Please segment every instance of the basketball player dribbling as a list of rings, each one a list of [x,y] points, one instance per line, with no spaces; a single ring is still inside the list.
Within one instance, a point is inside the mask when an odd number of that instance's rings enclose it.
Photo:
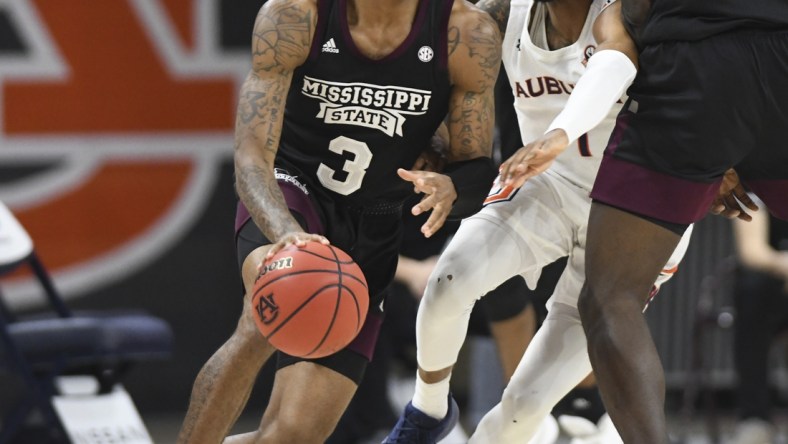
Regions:
[[[469,314],[477,299],[514,275],[521,274],[533,289],[543,267],[566,255],[570,259],[550,300],[548,316],[532,341],[505,390],[501,402],[484,417],[468,442],[483,444],[528,443],[557,402],[592,371],[576,303],[584,281],[584,256],[586,225],[591,202],[589,193],[622,101],[622,95],[636,74],[637,50],[622,21],[620,3],[613,0],[483,0],[476,5],[490,13],[504,32],[503,60],[515,98],[515,106],[523,140],[535,140],[519,150],[502,165],[502,178],[510,179],[507,186],[497,182],[479,213],[465,220],[438,261],[420,305],[417,320],[418,372],[414,397],[384,443],[434,444],[443,429],[452,428],[456,408],[449,396],[449,380],[468,327]],[[670,278],[685,252],[689,238],[689,231],[678,249],[662,262],[664,272],[650,282],[656,288]],[[643,302],[653,291],[651,285],[640,293]]]
[[[179,437],[179,443],[324,443],[351,399],[371,356],[382,318],[384,290],[394,276],[399,245],[402,201],[414,191],[425,194],[412,213],[432,212],[421,232],[430,237],[448,217],[464,217],[478,210],[496,173],[490,158],[493,127],[493,86],[500,64],[500,36],[494,22],[484,13],[461,0],[268,0],[256,19],[253,38],[253,67],[241,89],[236,128],[235,173],[240,201],[237,218],[238,257],[247,293],[239,323],[233,335],[207,362],[195,381],[189,409]],[[332,244],[347,252],[363,270],[369,286],[370,309],[360,334],[347,348],[322,359],[306,360],[277,353],[278,367],[271,397],[257,431],[224,439],[246,403],[259,369],[276,352],[255,328],[248,298],[262,260],[289,244],[300,246],[312,241]],[[445,173],[407,170],[430,145],[431,138],[446,117],[450,143]]]
[[[784,0],[752,0],[742,1],[696,0],[624,0],[625,15],[638,38],[640,70],[629,91],[630,98],[620,114],[593,188],[586,247],[586,283],[578,304],[588,343],[588,349],[604,402],[625,443],[664,444],[668,442],[664,408],[664,373],[646,322],[638,314],[643,305],[643,295],[689,225],[703,217],[711,206],[712,212],[749,219],[743,207],[757,208],[746,196],[743,185],[757,194],[776,218],[788,219],[788,146],[784,140],[788,116],[788,3]]]

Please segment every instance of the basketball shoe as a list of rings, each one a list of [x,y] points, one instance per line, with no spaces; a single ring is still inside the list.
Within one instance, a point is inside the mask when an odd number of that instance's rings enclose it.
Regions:
[[[449,408],[445,417],[440,420],[433,418],[417,409],[409,402],[394,428],[382,442],[382,444],[435,444],[448,435],[458,422],[459,416],[459,409],[454,399],[449,395],[448,400],[449,404]]]

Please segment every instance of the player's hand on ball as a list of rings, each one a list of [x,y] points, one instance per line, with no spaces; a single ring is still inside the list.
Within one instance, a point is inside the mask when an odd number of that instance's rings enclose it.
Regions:
[[[306,246],[307,242],[317,242],[328,246],[330,243],[328,239],[321,235],[302,232],[290,232],[281,237],[278,241],[274,243],[268,251],[265,259],[267,260],[272,258],[277,253],[287,246],[292,244],[300,248]],[[262,268],[262,264],[258,265],[258,270]]]
[[[519,188],[529,179],[545,171],[560,153],[564,151],[569,142],[566,133],[560,129],[556,129],[521,148],[501,165],[501,176],[503,184],[515,188]]]
[[[413,183],[415,193],[424,193],[424,198],[410,210],[414,216],[428,211],[432,211],[426,223],[420,228],[425,237],[430,237],[443,225],[451,210],[457,195],[454,185],[449,177],[442,174],[426,171],[411,171],[400,168],[397,172],[402,179]]]
[[[730,219],[737,218],[746,221],[751,221],[752,217],[742,208],[742,203],[748,210],[757,211],[758,207],[749,196],[741,183],[737,173],[734,169],[728,169],[724,176],[718,194],[712,203],[709,211],[714,214],[723,216]]]
[[[252,316],[259,331],[277,349],[293,356],[308,358],[319,358],[333,354],[349,345],[362,329],[368,312],[369,302],[369,290],[362,270],[347,253],[336,247],[315,242],[307,242],[302,248],[291,244],[269,260],[252,287],[250,300]]]

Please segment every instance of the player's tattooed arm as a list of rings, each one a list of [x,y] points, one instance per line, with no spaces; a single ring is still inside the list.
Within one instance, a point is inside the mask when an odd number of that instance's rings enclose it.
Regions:
[[[474,8],[470,8],[462,14],[453,13],[449,25],[449,70],[452,86],[447,122],[449,130],[451,147],[448,157],[449,161],[460,161],[491,155],[494,126],[494,88],[501,62],[501,36],[496,24],[489,15]]]
[[[493,87],[497,78],[501,60],[501,39],[497,25],[487,14],[461,0],[457,0],[454,4],[448,28],[449,74],[452,87],[448,109],[447,123],[449,135],[448,164],[443,174],[427,171],[416,171],[398,170],[399,177],[413,183],[415,191],[424,194],[424,198],[411,210],[414,215],[429,211],[431,215],[421,229],[427,238],[437,231],[448,217],[466,217],[479,210],[494,178],[495,171],[490,160],[494,122]]]
[[[488,13],[498,26],[501,35],[505,34],[510,8],[510,0],[481,0],[475,4],[478,8]]]
[[[241,88],[235,126],[235,159],[236,188],[240,198],[249,211],[253,220],[270,240],[280,240],[289,233],[304,231],[289,212],[274,175],[274,163],[280,139],[286,99],[294,70],[308,58],[317,18],[317,12],[314,0],[270,0],[262,7],[257,17],[253,33],[252,46],[252,68]]]

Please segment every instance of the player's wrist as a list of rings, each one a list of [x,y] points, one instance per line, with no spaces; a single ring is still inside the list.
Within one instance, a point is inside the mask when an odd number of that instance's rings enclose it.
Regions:
[[[567,131],[563,128],[555,128],[548,131],[544,134],[548,141],[550,149],[556,151],[560,154],[570,143],[569,137]]]
[[[453,186],[455,197],[449,217],[455,219],[465,218],[477,212],[481,207],[498,172],[489,157],[479,157],[474,159],[451,163],[447,165],[443,174],[449,177]]]

